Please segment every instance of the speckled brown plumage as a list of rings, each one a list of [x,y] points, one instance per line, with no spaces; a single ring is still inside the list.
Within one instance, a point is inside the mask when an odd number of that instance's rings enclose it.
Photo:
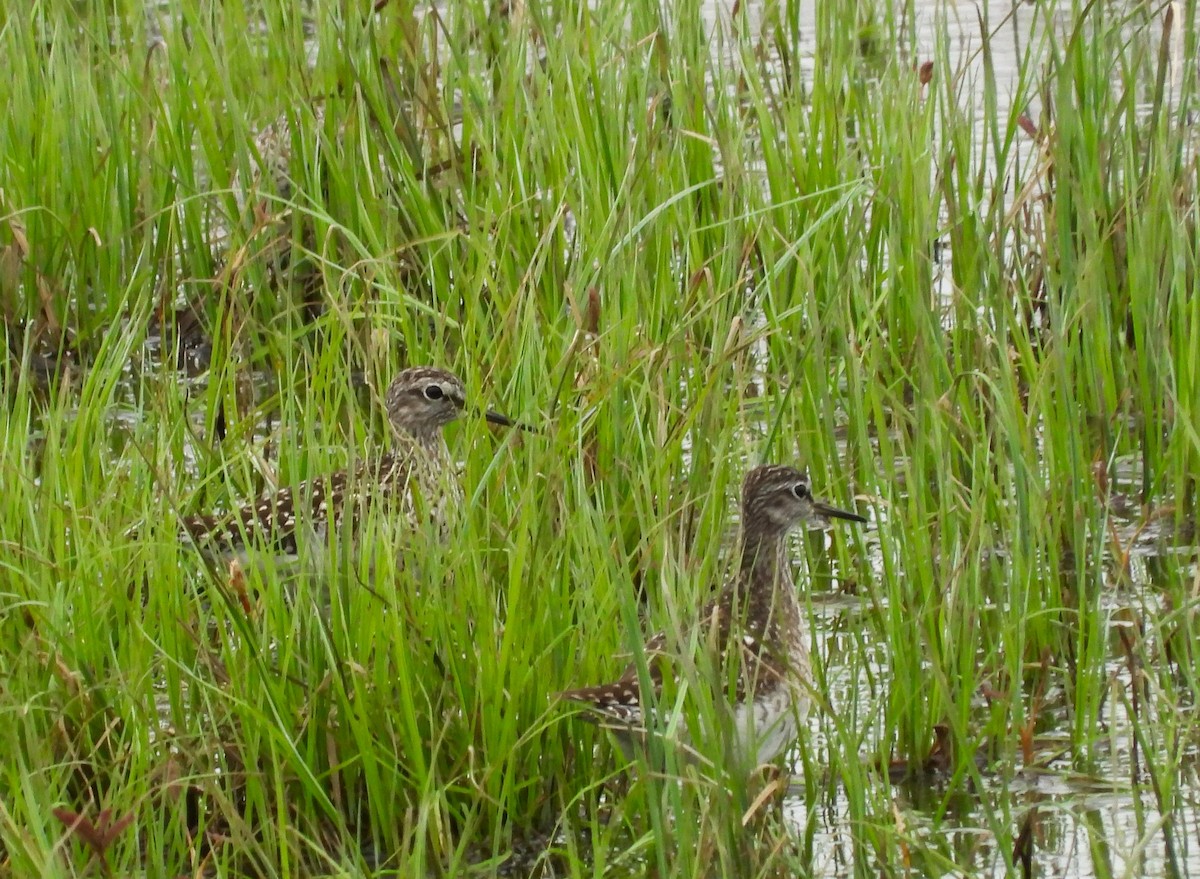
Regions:
[[[736,663],[737,676],[732,708],[737,746],[748,749],[757,762],[767,762],[784,750],[797,734],[796,724],[807,708],[806,684],[811,670],[801,612],[786,553],[786,532],[802,522],[832,517],[862,522],[866,519],[813,500],[806,476],[791,467],[765,466],[752,469],[743,482],[739,569],[716,598],[699,612],[697,623],[702,629],[699,642],[717,647],[714,665],[720,680],[725,680],[730,661]],[[645,704],[656,702],[673,659],[667,635],[659,633],[644,645],[653,694],[648,700],[642,692],[636,663],[630,663],[618,680],[610,684],[565,691],[563,697],[588,704],[601,724],[613,730],[626,750],[646,732]]]
[[[441,429],[460,416],[466,403],[463,383],[449,371],[433,367],[419,367],[403,370],[390,385],[384,401],[395,435],[393,450],[352,470],[343,470],[269,493],[229,513],[192,515],[181,520],[181,531],[206,552],[215,555],[241,554],[243,550],[273,550],[280,556],[296,555],[301,527],[307,528],[312,539],[327,541],[347,527],[356,530],[369,505],[380,504],[415,528],[427,520],[444,531],[448,513],[461,499],[461,491]],[[493,423],[512,424],[505,416],[489,411],[484,416]]]

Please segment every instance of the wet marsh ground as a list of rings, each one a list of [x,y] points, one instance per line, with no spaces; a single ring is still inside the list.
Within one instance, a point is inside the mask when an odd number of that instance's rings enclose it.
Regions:
[[[0,13],[0,297],[7,348],[0,366],[0,872],[9,875],[485,875],[547,834],[554,844],[539,868],[561,875],[886,875],[1187,876],[1200,874],[1200,577],[1195,526],[1200,455],[1200,281],[1197,277],[1197,5],[1037,2],[1012,7],[855,4],[562,3],[310,4],[50,2]],[[688,618],[721,578],[737,488],[746,467],[764,461],[806,465],[819,494],[871,517],[869,525],[795,539],[814,652],[814,710],[784,770],[713,780],[677,764],[633,774],[605,736],[552,698],[561,689],[611,679],[643,635]],[[175,535],[178,519],[368,457],[387,440],[379,393],[399,367],[422,362],[452,366],[481,401],[543,428],[542,435],[491,432],[477,419],[450,428],[468,497],[454,541],[422,544],[419,569],[397,569],[388,539],[308,565],[229,570],[206,563]],[[292,151],[274,184],[255,135],[273,123]]]

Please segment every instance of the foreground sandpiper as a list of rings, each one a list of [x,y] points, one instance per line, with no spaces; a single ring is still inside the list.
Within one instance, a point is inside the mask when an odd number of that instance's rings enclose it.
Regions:
[[[284,559],[296,557],[300,528],[309,529],[309,539],[325,543],[359,524],[371,504],[381,504],[411,531],[430,525],[445,533],[448,513],[462,501],[462,490],[441,429],[462,415],[466,408],[466,391],[460,379],[449,371],[434,367],[415,367],[401,371],[388,388],[385,399],[387,414],[396,434],[392,451],[352,469],[343,470],[264,495],[256,501],[228,513],[192,515],[182,520],[181,528],[208,556],[245,557],[265,549]],[[481,414],[491,423],[526,428],[489,409]]]
[[[787,557],[785,534],[802,522],[825,522],[829,517],[864,523],[867,519],[813,499],[806,475],[787,466],[762,466],[749,471],[743,483],[739,568],[718,597],[700,612],[697,622],[701,629],[698,642],[716,650],[712,667],[719,688],[737,674],[731,714],[732,743],[738,760],[754,759],[754,765],[771,761],[795,739],[800,721],[807,712],[810,663],[800,606]],[[647,731],[647,707],[656,705],[672,663],[668,639],[660,632],[644,646],[652,694],[641,690],[636,661],[615,683],[566,691],[562,697],[587,704],[600,724],[613,731],[622,747],[630,756]],[[697,737],[684,734],[684,744]]]

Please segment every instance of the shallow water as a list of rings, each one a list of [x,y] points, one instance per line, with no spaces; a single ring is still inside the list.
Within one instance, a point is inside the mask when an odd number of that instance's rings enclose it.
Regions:
[[[1145,755],[1137,755],[1126,702],[1117,696],[1131,691],[1130,671],[1123,657],[1114,652],[1107,664],[1110,696],[1103,705],[1108,741],[1089,774],[1077,771],[1067,757],[1069,711],[1049,693],[1040,717],[1036,766],[985,766],[980,773],[983,788],[964,795],[927,780],[893,786],[894,804],[913,839],[964,875],[1008,875],[1006,852],[1027,814],[1034,817],[1033,865],[1037,875],[1071,877],[1200,875],[1200,790],[1194,772],[1175,782],[1182,786],[1176,810],[1163,816],[1148,783]],[[990,151],[987,125],[1012,113],[1024,113],[1036,124],[1042,112],[1038,91],[1021,82],[1022,67],[1035,76],[1045,67],[1049,36],[1068,37],[1075,25],[1071,5],[1022,3],[953,4],[920,0],[908,6],[910,47],[895,47],[915,65],[934,60],[936,76],[953,75],[961,108],[974,117],[979,135],[975,149]],[[835,710],[853,704],[857,716],[871,716],[864,699],[883,708],[888,670],[888,646],[872,641],[866,598],[814,595],[813,651],[825,659],[829,699]],[[1194,534],[1172,535],[1170,520],[1141,522],[1132,499],[1114,499],[1113,507],[1131,516],[1114,515],[1113,534],[1130,555],[1129,576],[1108,584],[1102,603],[1109,621],[1110,644],[1120,645],[1115,631],[1130,606],[1136,615],[1161,603],[1154,585],[1154,563],[1168,556],[1194,557]],[[799,834],[814,829],[812,876],[844,876],[854,870],[852,809],[841,792],[834,801],[810,812],[802,796],[791,796],[784,812]],[[762,3],[740,3],[736,21],[730,14],[732,3],[707,4],[715,50],[726,65],[737,65],[736,53],[724,47],[732,30],[760,32]],[[1002,185],[1006,207],[1033,173],[1038,146],[1032,137],[1018,135],[1007,167],[992,170],[991,185]],[[801,71],[810,80],[819,65],[817,3],[800,3]],[[1166,99],[1170,107],[1181,89],[1183,37],[1181,4],[1171,3],[1176,24],[1170,41]],[[1131,14],[1126,29],[1130,39],[1161,39],[1163,17]],[[984,23],[991,29],[990,72],[995,78],[996,105],[989,110],[985,102]],[[825,745],[820,717],[809,716],[809,742],[819,766]],[[953,292],[948,270],[937,273],[936,288],[947,303]],[[988,827],[998,814],[1007,833],[1000,843]],[[1193,743],[1183,764],[1194,765],[1197,748]],[[938,54],[938,37],[944,37],[945,56]],[[942,250],[940,264],[947,268],[949,254]],[[803,772],[797,759],[792,771]]]
[[[1112,651],[1104,669],[1109,691],[1101,712],[1102,740],[1091,749],[1091,770],[1084,772],[1073,766],[1069,708],[1062,688],[1048,692],[1040,708],[1030,764],[985,761],[986,743],[979,744],[979,788],[968,780],[951,786],[945,776],[925,775],[892,786],[895,809],[926,858],[933,851],[966,875],[1009,875],[1003,846],[1011,846],[1027,816],[1034,822],[1034,869],[1042,876],[1200,876],[1200,792],[1194,767],[1198,750],[1195,743],[1182,745],[1184,776],[1169,781],[1180,786],[1174,810],[1163,815],[1154,795],[1151,768],[1137,741],[1128,699],[1134,689],[1130,670],[1120,646],[1119,629],[1134,632],[1132,620],[1161,616],[1166,609],[1155,579],[1161,579],[1160,564],[1177,564],[1196,575],[1195,545],[1176,542],[1170,528],[1162,520],[1146,526],[1135,519],[1114,516],[1114,531],[1131,553],[1128,572],[1105,580],[1099,601]],[[889,648],[873,638],[870,598],[823,592],[812,597],[813,653],[821,658],[828,684],[826,695],[834,711],[851,710],[869,730],[874,714],[884,712],[889,678]],[[840,790],[834,799],[811,813],[800,791],[785,804],[785,815],[799,833],[814,831],[814,875],[847,875],[854,860],[851,842],[854,833],[851,805]],[[821,766],[827,726],[819,716],[810,716],[808,746]],[[1140,727],[1153,726],[1152,713],[1164,709],[1144,704]],[[868,734],[863,760],[873,759],[878,738]],[[989,826],[998,820],[1006,833],[999,841]],[[873,568],[883,577],[876,550]],[[1153,753],[1160,766],[1166,755]],[[792,771],[804,771],[797,759]]]
[[[1034,864],[1038,875],[1079,877],[1200,875],[1200,851],[1186,841],[1200,839],[1200,815],[1195,778],[1179,780],[1186,788],[1182,806],[1171,814],[1178,872],[1172,867],[1158,809],[1141,759],[1141,783],[1135,791],[1131,781],[1134,770],[1133,735],[1123,702],[1114,696],[1105,702],[1105,719],[1109,732],[1107,753],[1101,753],[1092,772],[1082,773],[1071,765],[1067,712],[1054,702],[1052,692],[1040,718],[1053,718],[1052,724],[1041,723],[1035,746],[1036,765],[1030,767],[998,765],[981,767],[982,790],[963,782],[951,788],[946,778],[922,778],[893,785],[894,806],[925,854],[938,851],[963,874],[1008,876],[1003,846],[1011,846],[1027,813],[1034,811],[1036,824]],[[886,646],[871,642],[860,611],[840,601],[816,604],[814,649],[828,658],[829,698],[835,709],[856,702],[856,711],[862,715],[867,673],[887,687]],[[813,875],[845,876],[854,860],[851,842],[854,829],[850,804],[840,790],[835,799],[810,815],[802,796],[793,796],[784,804],[785,815],[800,834],[815,820]],[[1113,688],[1129,689],[1129,670],[1122,659],[1112,658],[1106,666]],[[810,719],[810,745],[819,756],[824,746],[820,718]],[[988,823],[1008,811],[1008,833],[998,842]],[[857,675],[846,659],[851,652],[860,671]]]

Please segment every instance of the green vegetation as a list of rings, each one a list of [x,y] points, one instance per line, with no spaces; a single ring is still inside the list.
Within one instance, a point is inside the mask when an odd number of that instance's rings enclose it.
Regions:
[[[1019,869],[1022,853],[1073,852],[1086,873],[1195,873],[1200,609],[1194,548],[1200,448],[1200,281],[1197,274],[1197,2],[1152,7],[1041,1],[974,22],[938,19],[933,8],[816,4],[766,0],[717,17],[705,3],[452,2],[435,13],[399,0],[368,17],[364,2],[309,6],[180,0],[161,10],[125,0],[47,0],[0,10],[0,299],[9,354],[0,365],[0,873],[7,875],[371,875],[358,840],[406,876],[458,870],[555,826],[568,875],[893,875]],[[810,587],[817,699],[782,819],[767,774],[721,786],[669,768],[630,779],[618,751],[552,694],[614,676],[641,634],[686,618],[720,578],[736,489],[749,460],[805,464],[823,496],[872,514],[874,525],[796,541]],[[546,429],[542,436],[487,431],[480,420],[449,429],[471,501],[458,539],[423,552],[419,571],[393,571],[386,539],[314,570],[252,569],[244,586],[176,540],[176,518],[347,464],[386,440],[377,389],[404,363],[453,367],[481,399]],[[255,168],[254,133],[284,113],[291,124],[293,193],[238,195]],[[196,379],[179,368],[175,348],[198,334],[211,343],[211,367]]]

